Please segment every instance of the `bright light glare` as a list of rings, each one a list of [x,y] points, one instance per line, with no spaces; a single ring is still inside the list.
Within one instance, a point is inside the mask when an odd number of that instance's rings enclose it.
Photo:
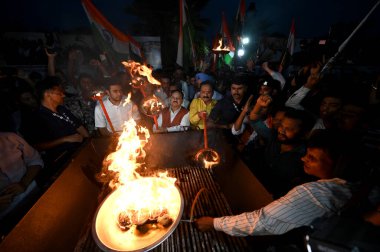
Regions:
[[[249,43],[249,38],[247,37],[243,37],[242,40],[242,42],[244,45]]]
[[[244,49],[239,49],[238,52],[238,56],[241,57],[243,56],[245,52]]]

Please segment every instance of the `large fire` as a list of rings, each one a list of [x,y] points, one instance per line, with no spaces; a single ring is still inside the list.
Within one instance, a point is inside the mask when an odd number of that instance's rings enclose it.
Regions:
[[[165,173],[161,173],[154,177],[144,177],[138,173],[138,169],[141,168],[142,161],[145,155],[144,147],[148,141],[149,137],[149,131],[145,128],[137,126],[133,120],[125,122],[122,134],[120,135],[116,151],[107,156],[104,163],[107,168],[107,172],[115,174],[114,178],[110,183],[110,187],[115,189],[106,199],[98,210],[94,230],[97,239],[108,248],[120,251],[127,251],[145,249],[155,242],[166,235],[171,226],[178,224],[183,208],[182,195],[175,185],[176,178],[170,177]]]

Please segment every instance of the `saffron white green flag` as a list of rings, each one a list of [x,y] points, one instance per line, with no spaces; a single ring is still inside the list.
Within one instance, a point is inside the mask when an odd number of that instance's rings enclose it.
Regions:
[[[126,56],[131,56],[131,52],[135,55],[141,60],[144,58],[141,45],[129,35],[125,34],[112,25],[101,13],[93,4],[90,0],[82,0],[82,4],[85,11],[89,20],[95,36],[96,40],[100,45],[99,45],[102,49],[115,56],[118,54],[119,57],[115,58],[122,58]]]

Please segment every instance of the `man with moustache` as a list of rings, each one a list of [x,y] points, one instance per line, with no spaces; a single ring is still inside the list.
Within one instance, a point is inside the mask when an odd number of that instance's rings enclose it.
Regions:
[[[330,92],[324,96],[320,105],[320,110],[319,117],[316,122],[313,128],[313,130],[320,129],[324,129],[337,128],[338,120],[338,116],[340,109],[341,109],[343,100],[341,96],[338,92]]]
[[[301,158],[306,152],[305,142],[308,135],[313,126],[315,121],[311,114],[305,111],[299,110],[289,110],[285,112],[283,120],[277,130],[277,137],[273,136],[265,149],[264,155],[253,161],[252,170],[269,192],[272,193],[274,198],[282,196],[292,188],[297,185],[313,179],[304,173]]]
[[[247,92],[247,84],[243,76],[239,75],[234,78],[231,84],[230,91],[231,95],[226,96],[217,102],[216,106],[212,110],[209,117],[208,126],[218,128],[229,129],[229,133],[233,124],[239,116],[247,100],[246,94]]]
[[[208,116],[214,107],[217,102],[216,100],[212,99],[213,93],[213,86],[211,82],[207,81],[206,81],[201,84],[200,91],[200,98],[196,98],[191,102],[190,107],[189,117],[191,125],[200,129],[204,128],[203,120],[204,116]]]
[[[162,110],[157,120],[158,128],[153,124],[153,132],[157,133],[162,132],[168,132],[183,131],[187,129],[190,125],[189,116],[189,111],[182,106],[183,98],[183,94],[180,90],[176,90],[171,93],[170,100],[170,107],[167,107]]]

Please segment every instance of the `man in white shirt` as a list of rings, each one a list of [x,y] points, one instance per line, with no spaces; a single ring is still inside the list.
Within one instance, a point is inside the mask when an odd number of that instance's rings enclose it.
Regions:
[[[121,84],[115,80],[111,80],[108,85],[106,92],[107,96],[103,100],[104,105],[107,112],[109,116],[110,120],[115,132],[122,132],[124,123],[125,122],[131,119],[136,120],[136,124],[141,118],[137,106],[129,99],[123,94],[123,90]],[[95,126],[99,131],[101,135],[106,136],[110,135],[113,133],[110,125],[100,104],[98,103],[95,108]]]
[[[334,132],[326,130],[318,130],[312,135],[308,144],[307,153],[302,159],[304,163],[304,169],[307,174],[320,178],[318,181],[307,183],[297,186],[284,196],[262,208],[252,212],[248,212],[233,216],[226,216],[218,218],[206,217],[202,217],[196,220],[197,227],[202,231],[208,231],[214,229],[235,236],[262,235],[272,235],[283,234],[298,227],[311,225],[313,221],[320,217],[336,214],[340,211],[352,196],[351,187],[345,180],[338,178],[338,173],[339,169],[338,162],[344,152],[342,148],[347,147],[347,143],[343,143],[343,138]]]
[[[157,119],[158,127],[157,129],[155,125],[153,127],[153,131],[157,133],[158,132],[166,132],[183,131],[187,129],[190,125],[189,116],[189,111],[181,105],[183,101],[183,93],[178,90],[173,91],[170,97],[170,107],[164,108]]]

